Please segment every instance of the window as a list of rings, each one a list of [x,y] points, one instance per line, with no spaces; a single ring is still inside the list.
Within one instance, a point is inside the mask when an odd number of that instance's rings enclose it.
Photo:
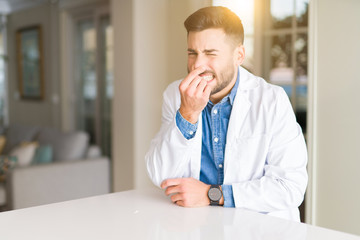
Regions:
[[[283,87],[290,99],[300,125],[302,126],[304,133],[306,133],[307,92],[307,62],[308,22],[308,0],[264,0],[264,17],[263,56],[263,76],[272,83]]]

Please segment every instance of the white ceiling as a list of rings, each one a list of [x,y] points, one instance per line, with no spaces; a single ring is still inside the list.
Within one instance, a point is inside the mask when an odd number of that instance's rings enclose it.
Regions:
[[[30,8],[34,6],[42,4],[48,2],[57,2],[57,0],[0,0],[0,14],[7,14],[18,11],[23,9]]]

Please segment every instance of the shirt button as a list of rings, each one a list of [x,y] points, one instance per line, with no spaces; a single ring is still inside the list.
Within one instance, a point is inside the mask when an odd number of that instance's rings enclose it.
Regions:
[[[219,139],[216,137],[214,138],[214,142],[216,142],[217,143]]]
[[[221,164],[219,164],[219,168],[222,168],[224,166]]]
[[[212,112],[215,114],[219,113],[218,112],[218,110],[216,109]]]
[[[195,133],[193,131],[189,131],[189,134],[192,135]]]

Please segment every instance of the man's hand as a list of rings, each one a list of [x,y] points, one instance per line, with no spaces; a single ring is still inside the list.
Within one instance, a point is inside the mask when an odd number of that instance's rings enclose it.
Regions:
[[[171,195],[171,200],[175,203],[180,206],[187,207],[198,207],[210,205],[210,201],[207,195],[209,188],[210,190],[210,186],[200,181],[193,178],[179,178],[177,179],[168,179],[163,181],[161,185],[161,189],[166,189],[165,192],[166,195]]]
[[[211,89],[207,84],[207,81],[200,77],[199,74],[203,73],[207,69],[202,66],[197,68],[190,72],[186,78],[180,83],[179,88],[181,96],[181,103],[179,111],[183,118],[190,122],[190,123],[194,124],[196,123],[201,112],[205,107],[209,100]]]

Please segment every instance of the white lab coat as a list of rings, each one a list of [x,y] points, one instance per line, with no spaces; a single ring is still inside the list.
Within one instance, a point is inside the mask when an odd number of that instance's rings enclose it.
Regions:
[[[303,200],[307,184],[307,151],[302,131],[295,118],[292,107],[286,94],[281,87],[269,84],[261,78],[257,77],[240,67],[240,81],[230,118],[228,128],[224,162],[224,184],[232,185],[234,199],[236,207],[255,211],[292,220],[299,221],[299,212],[298,207]],[[150,148],[145,157],[149,176],[155,185],[159,186],[163,180],[170,178],[177,178],[192,177],[199,180],[201,161],[202,135],[202,118],[200,114],[197,132],[193,139],[187,140],[177,127],[175,117],[181,103],[180,94],[178,88],[180,80],[169,85],[163,95],[162,120],[161,129],[152,141]]]

